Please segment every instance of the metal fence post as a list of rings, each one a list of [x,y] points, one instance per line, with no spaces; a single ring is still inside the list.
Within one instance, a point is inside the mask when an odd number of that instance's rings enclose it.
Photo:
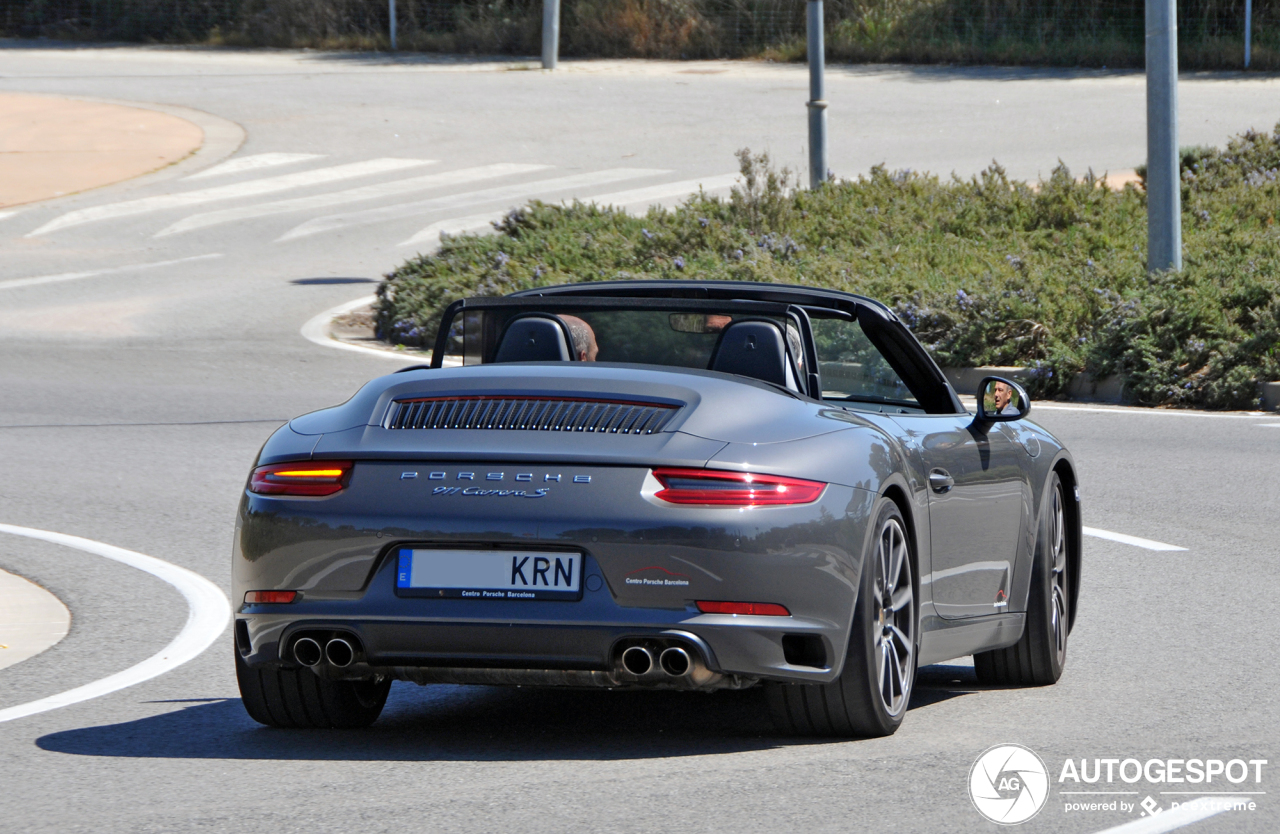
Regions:
[[[397,51],[397,27],[396,0],[389,0],[389,33],[390,47],[391,51]]]
[[[542,68],[550,70],[556,69],[558,61],[558,42],[560,18],[560,5],[559,0],[543,0],[542,56]]]
[[[823,0],[807,0],[807,47],[810,77],[810,100],[807,104],[808,118],[810,187],[816,189],[826,180],[828,168],[827,137],[827,102],[825,98],[824,72],[825,46],[823,24]]]
[[[1182,269],[1179,153],[1177,139],[1177,43],[1176,0],[1146,0],[1147,174],[1148,226],[1148,270]]]
[[[1244,68],[1249,68],[1251,57],[1252,4],[1252,0],[1245,0],[1244,63]]]

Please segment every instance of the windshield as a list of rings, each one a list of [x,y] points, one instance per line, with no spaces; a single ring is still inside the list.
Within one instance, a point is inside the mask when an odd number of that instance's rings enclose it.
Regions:
[[[918,402],[899,375],[871,342],[857,322],[838,319],[822,319],[814,318],[812,325],[824,400],[918,406]]]

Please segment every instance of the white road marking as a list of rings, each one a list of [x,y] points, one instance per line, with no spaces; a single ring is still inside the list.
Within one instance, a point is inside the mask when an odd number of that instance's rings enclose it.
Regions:
[[[148,573],[173,586],[183,595],[188,605],[188,619],[176,637],[158,653],[136,665],[110,676],[56,695],[0,710],[0,723],[48,711],[106,695],[162,675],[197,657],[221,636],[231,615],[231,605],[221,589],[203,576],[160,559],[84,538],[31,528],[0,524],[0,532],[50,542],[114,560]]]
[[[81,209],[64,214],[25,236],[32,237],[73,226],[108,219],[116,219],[161,210],[179,208],[222,200],[256,196],[286,190],[434,164],[434,160],[382,158],[366,161],[252,180],[193,191],[161,195]]]
[[[20,213],[21,209],[16,209],[14,210],[10,210],[0,211],[0,221]]]
[[[194,215],[172,224],[154,236],[161,237],[230,222],[297,211],[312,210],[355,202],[382,198],[410,192],[464,184],[481,180],[532,172],[552,167],[546,165],[499,163],[383,183],[335,192],[213,211]]]
[[[1203,411],[1126,406],[1096,407],[1061,405],[1050,405],[1032,401],[1032,410],[1052,410],[1114,414],[1121,415],[1153,415],[1226,419],[1255,419],[1272,416],[1266,412],[1251,412],[1228,414],[1209,413]]]
[[[230,160],[184,178],[184,180],[193,180],[239,173],[324,158],[323,154],[289,153],[263,153]]]
[[[526,183],[500,186],[476,191],[350,213],[319,217],[302,224],[279,238],[277,243],[349,227],[405,219],[440,209],[451,209],[473,204],[526,198],[542,193],[599,185],[619,181],[669,173],[667,170],[619,168]]]
[[[491,212],[486,214],[473,215],[441,221],[433,223],[397,246],[405,246],[426,243],[429,247],[438,244],[442,235],[447,234],[452,235],[482,230],[490,226],[495,218],[495,213]]]
[[[590,198],[582,202],[604,205],[625,206],[662,200],[666,198],[695,193],[700,187],[708,192],[732,186],[738,178],[737,173],[698,180],[689,180],[613,193]],[[457,234],[482,230],[488,227],[494,219],[494,213],[488,213],[434,222],[397,246],[425,244],[429,247],[436,246],[442,234]]]
[[[219,253],[215,253],[166,261],[130,265],[87,271],[14,279],[0,282],[0,290],[55,283],[124,272],[162,267],[224,257]]]
[[[1155,814],[1097,832],[1097,834],[1163,834],[1205,819],[1227,810],[1222,800],[1215,800],[1211,797],[1204,797]]]
[[[1120,533],[1083,526],[1082,531],[1084,535],[1125,544],[1154,551],[1187,551],[1187,548]]]
[[[1263,423],[1261,424],[1255,424],[1256,426],[1263,427],[1273,427],[1280,428],[1280,423]]]
[[[307,321],[301,329],[301,334],[311,342],[327,347],[373,355],[388,359],[421,364],[429,361],[429,356],[406,354],[355,345],[339,341],[330,337],[328,330],[330,322],[336,317],[371,304],[376,300],[376,296],[370,295],[353,300],[325,311]]]
[[[603,206],[610,205],[623,207],[635,204],[652,204],[671,197],[689,195],[697,192],[700,188],[707,193],[733,186],[740,177],[737,173],[675,182],[594,197],[581,201]]]

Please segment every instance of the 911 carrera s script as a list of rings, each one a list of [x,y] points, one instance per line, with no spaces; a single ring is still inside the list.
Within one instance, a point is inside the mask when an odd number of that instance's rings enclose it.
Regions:
[[[487,497],[491,496],[502,497],[535,498],[542,498],[549,494],[549,488],[541,488],[531,491],[520,489],[487,489],[475,487],[455,487],[441,486],[433,489],[432,495],[457,495]]]
[[[420,548],[401,548],[398,554],[396,589],[398,595],[469,599],[558,600],[575,600],[581,597],[580,579],[583,559],[581,553],[501,550],[451,550]]]

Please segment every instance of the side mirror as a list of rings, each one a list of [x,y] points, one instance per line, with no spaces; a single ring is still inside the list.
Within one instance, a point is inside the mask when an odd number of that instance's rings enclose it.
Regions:
[[[1030,413],[1031,401],[1023,388],[1015,382],[999,377],[987,377],[982,380],[977,396],[978,419],[987,422],[1009,422],[1022,419]]]

